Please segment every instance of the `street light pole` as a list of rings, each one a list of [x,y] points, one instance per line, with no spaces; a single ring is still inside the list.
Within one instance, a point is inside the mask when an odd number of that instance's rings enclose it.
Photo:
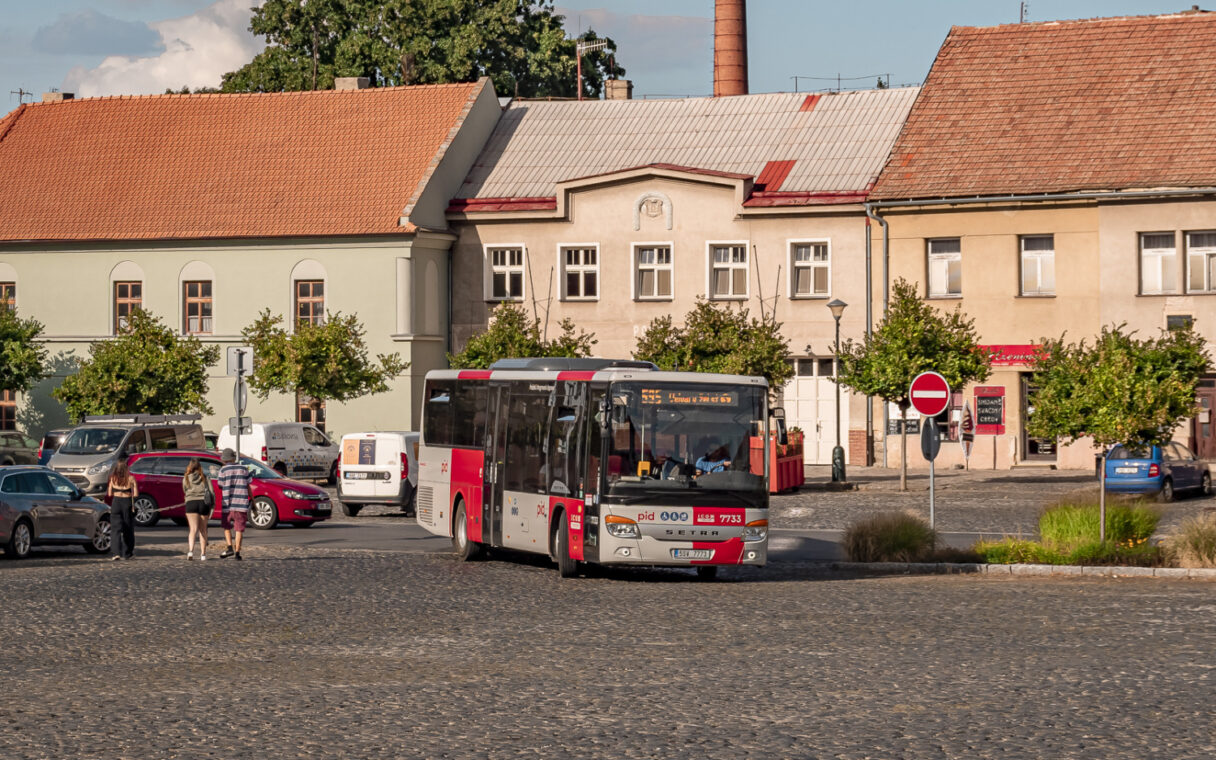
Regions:
[[[845,455],[841,443],[841,395],[839,381],[840,319],[847,304],[839,299],[834,299],[827,304],[835,321],[835,342],[833,351],[834,361],[835,407],[835,446],[832,452],[832,481],[842,483],[847,482],[845,465]]]

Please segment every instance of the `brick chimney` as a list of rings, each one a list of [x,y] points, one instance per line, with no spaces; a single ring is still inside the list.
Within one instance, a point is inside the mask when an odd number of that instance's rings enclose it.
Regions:
[[[74,99],[74,93],[66,92],[46,92],[42,94],[42,102],[45,103],[60,102],[66,100],[70,100]]]
[[[335,77],[334,90],[359,90],[368,88],[370,84],[369,77]]]
[[[610,79],[605,81],[605,100],[630,100],[632,97],[632,82],[629,80]]]
[[[748,94],[746,19],[745,0],[715,0],[714,49],[714,97]]]

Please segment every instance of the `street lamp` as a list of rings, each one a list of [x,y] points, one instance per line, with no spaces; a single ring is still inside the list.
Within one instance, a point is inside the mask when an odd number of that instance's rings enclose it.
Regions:
[[[841,427],[840,423],[841,403],[840,385],[838,381],[839,373],[840,320],[847,304],[839,299],[834,299],[827,304],[835,322],[834,367],[834,379],[836,387],[835,404],[835,446],[832,452],[832,482],[846,483],[845,458],[844,451],[841,445]]]

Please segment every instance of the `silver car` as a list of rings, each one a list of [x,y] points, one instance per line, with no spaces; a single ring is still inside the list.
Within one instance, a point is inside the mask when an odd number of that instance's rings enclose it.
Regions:
[[[64,476],[42,466],[2,466],[0,470],[0,543],[8,558],[23,558],[29,555],[32,545],[80,544],[87,552],[97,554],[109,552],[111,543],[111,530],[108,505],[86,495]]]
[[[190,449],[204,450],[205,442],[202,427],[196,423],[200,415],[158,415],[136,414],[90,416],[70,433],[47,463],[51,468],[65,476],[85,493],[100,494],[105,492],[109,476],[117,460],[134,453],[150,450]]]

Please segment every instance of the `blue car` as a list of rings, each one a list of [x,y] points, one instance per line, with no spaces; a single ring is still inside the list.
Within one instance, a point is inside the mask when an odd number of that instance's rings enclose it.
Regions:
[[[1211,494],[1211,478],[1207,463],[1197,458],[1187,447],[1175,442],[1157,446],[1150,446],[1134,444],[1122,444],[1112,447],[1107,454],[1106,465],[1106,489],[1112,492],[1139,494],[1155,494],[1161,502],[1172,501],[1176,492],[1194,490],[1206,495]]]

